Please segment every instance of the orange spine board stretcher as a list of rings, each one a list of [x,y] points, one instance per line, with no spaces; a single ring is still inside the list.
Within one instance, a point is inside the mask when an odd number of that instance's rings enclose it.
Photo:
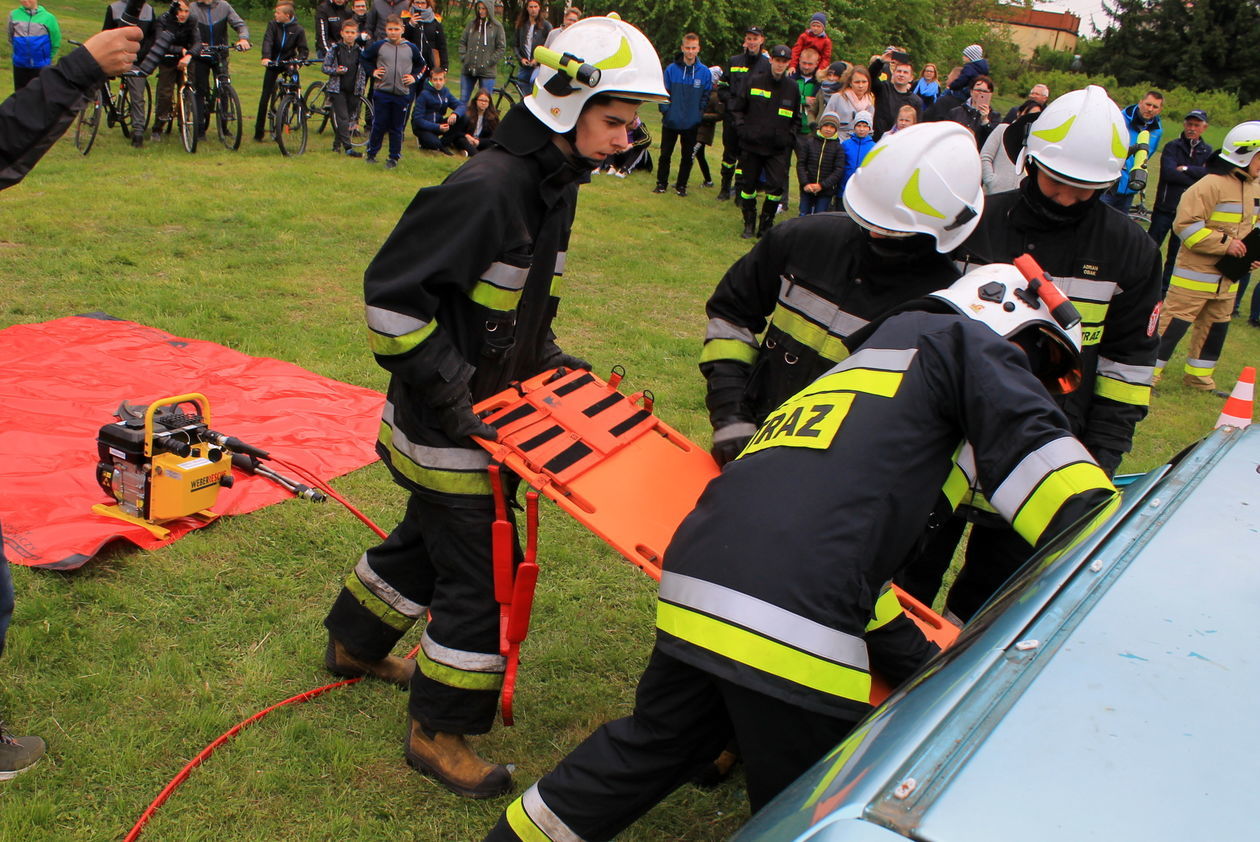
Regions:
[[[558,369],[535,376],[475,405],[474,410],[500,434],[496,441],[474,439],[500,463],[554,502],[651,577],[659,581],[666,546],[707,485],[721,471],[708,453],[654,415],[650,391],[627,396],[617,390],[625,371],[616,366],[607,382],[588,371]],[[496,594],[502,607],[501,649],[515,661],[520,639],[508,640],[507,624],[527,629],[529,598],[506,577],[512,564],[496,561]],[[958,628],[894,585],[904,609],[930,639],[945,649],[958,636]],[[874,675],[870,702],[877,704],[891,692],[887,684]],[[505,722],[510,722],[511,699],[505,683]],[[499,539],[510,553],[510,540]]]

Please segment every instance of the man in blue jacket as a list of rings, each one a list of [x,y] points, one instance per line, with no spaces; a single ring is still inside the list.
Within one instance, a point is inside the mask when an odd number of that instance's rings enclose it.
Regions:
[[[416,97],[411,124],[422,149],[438,150],[449,156],[454,155],[456,150],[463,152],[466,158],[468,154],[465,139],[465,117],[466,109],[463,103],[445,87],[447,72],[443,69],[434,69]]]
[[[1188,187],[1207,174],[1206,164],[1214,149],[1201,138],[1208,125],[1207,113],[1197,109],[1189,112],[1184,119],[1182,135],[1168,144],[1161,157],[1159,182],[1148,232],[1158,248],[1171,229],[1181,197]],[[1180,237],[1172,236],[1169,242],[1162,279],[1161,299],[1167,292],[1172,272],[1180,246]]]
[[[1104,194],[1102,202],[1127,214],[1133,198],[1140,191],[1131,187],[1131,174],[1134,167],[1139,135],[1144,131],[1149,133],[1147,144],[1147,155],[1148,159],[1156,154],[1162,135],[1162,123],[1159,117],[1165,96],[1157,90],[1149,90],[1140,102],[1123,110],[1122,114],[1129,131],[1129,152],[1120,177],[1113,187]]]
[[[697,60],[701,41],[696,33],[687,33],[682,40],[679,56],[664,71],[665,84],[670,96],[670,102],[661,104],[662,122],[661,150],[654,193],[664,193],[667,188],[672,157],[676,142],[681,138],[681,160],[675,187],[676,195],[685,196],[692,163],[691,150],[695,148],[697,134],[712,85],[712,78],[709,69]]]

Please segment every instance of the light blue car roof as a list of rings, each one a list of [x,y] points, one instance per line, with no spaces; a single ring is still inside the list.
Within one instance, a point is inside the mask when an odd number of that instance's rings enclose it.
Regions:
[[[1245,793],[1260,768],[1260,663],[1260,466],[1260,430],[1224,428],[1198,445],[1173,467],[1158,469],[1127,488],[1121,510],[1099,532],[1066,553],[1049,552],[969,625],[957,644],[870,716],[854,734],[751,821],[735,839],[879,842],[908,838],[938,842],[1241,839],[1255,832],[1257,808]]]

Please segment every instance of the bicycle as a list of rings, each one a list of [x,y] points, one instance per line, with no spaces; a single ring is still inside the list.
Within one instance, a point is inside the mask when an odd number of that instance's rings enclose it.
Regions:
[[[325,87],[327,81],[316,81],[308,86],[303,96],[309,122],[314,125],[317,134],[322,134],[335,118],[333,107]],[[356,99],[355,112],[351,115],[350,142],[351,147],[360,147],[367,144],[373,117],[372,103],[365,96],[359,95]]]
[[[202,102],[206,102],[205,113],[200,114],[200,135],[204,133],[213,114],[219,140],[229,150],[238,150],[242,137],[242,110],[239,97],[231,82],[228,65],[225,60],[227,51],[241,51],[240,47],[223,45],[203,45],[197,58],[209,62],[213,78],[211,90]]]
[[[284,61],[271,61],[268,66],[282,68],[267,111],[267,131],[276,141],[284,156],[294,156],[303,154],[306,148],[308,136],[308,114],[304,98],[301,94],[301,86],[298,67],[317,63],[319,59],[292,59]]]
[[[106,79],[94,92],[75,120],[74,142],[77,150],[84,156],[88,155],[98,134],[102,112],[106,114],[107,127],[120,125],[124,138],[130,138],[132,133],[130,122],[131,94],[129,85],[120,84],[116,93],[112,89],[110,79]],[[123,75],[132,78],[144,78],[145,116],[142,131],[148,126],[153,107],[152,94],[148,79],[137,72],[133,71]],[[83,43],[67,39],[72,44],[81,47]]]
[[[493,105],[501,119],[507,111],[518,102],[519,89],[515,95],[512,91],[516,86],[515,76],[519,69],[519,63],[514,51],[504,57],[503,64],[506,71],[506,82],[501,85],[497,85],[492,96]],[[474,99],[480,86],[473,93]]]
[[[195,88],[189,78],[189,74],[186,67],[180,67],[180,80],[177,90],[177,107],[175,116],[182,145],[189,154],[196,152],[202,122],[199,104]]]

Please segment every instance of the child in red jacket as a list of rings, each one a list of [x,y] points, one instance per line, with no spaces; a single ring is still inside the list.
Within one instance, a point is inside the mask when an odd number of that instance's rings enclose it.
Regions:
[[[803,49],[812,46],[820,55],[819,67],[828,67],[831,62],[832,43],[825,31],[827,20],[826,14],[822,12],[813,14],[806,31],[802,32],[798,38],[792,50],[790,65],[792,72],[796,71],[800,55]]]

